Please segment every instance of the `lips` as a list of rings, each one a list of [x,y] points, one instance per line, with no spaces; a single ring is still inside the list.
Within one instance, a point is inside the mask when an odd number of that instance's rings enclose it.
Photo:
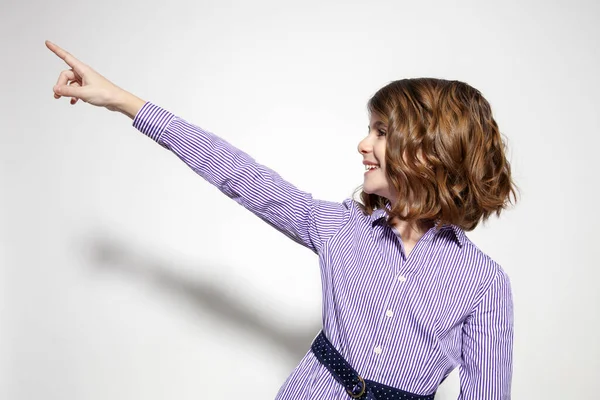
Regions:
[[[366,160],[363,160],[363,165],[365,166],[366,172],[365,170],[365,175],[368,173],[372,171],[380,168],[380,165],[375,162],[370,161]]]

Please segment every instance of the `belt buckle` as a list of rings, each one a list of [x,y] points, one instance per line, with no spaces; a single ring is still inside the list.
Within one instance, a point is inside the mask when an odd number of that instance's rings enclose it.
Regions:
[[[364,395],[364,394],[366,390],[366,385],[364,380],[362,377],[358,376],[359,383],[358,383],[354,386],[352,390],[346,389],[347,393],[353,398],[359,398]]]

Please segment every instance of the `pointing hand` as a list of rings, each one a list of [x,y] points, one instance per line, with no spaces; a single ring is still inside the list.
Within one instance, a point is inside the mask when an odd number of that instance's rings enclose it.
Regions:
[[[80,99],[85,102],[97,106],[104,107],[112,111],[119,111],[116,107],[117,103],[126,95],[126,92],[105,78],[89,66],[85,64],[66,51],[50,41],[44,42],[48,48],[69,65],[71,69],[62,71],[56,84],[53,89],[55,98],[58,99],[63,96],[71,98],[71,104],[75,104]]]

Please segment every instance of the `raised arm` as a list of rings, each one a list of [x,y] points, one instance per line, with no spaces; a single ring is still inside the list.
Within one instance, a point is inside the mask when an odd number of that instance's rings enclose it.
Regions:
[[[49,41],[46,46],[73,68],[62,72],[53,90],[55,98],[70,97],[73,105],[80,99],[85,102],[119,112],[133,119],[134,127],[177,155],[189,167],[232,199],[293,240],[309,248],[315,252],[319,252],[327,238],[331,237],[350,218],[351,200],[340,203],[313,199],[312,194],[300,190],[282,178],[274,171],[258,163],[250,156],[221,138],[177,116],[118,87],[64,50]]]
[[[269,168],[256,162],[252,157],[220,137],[193,124],[150,102],[146,102],[135,116],[133,126],[175,154],[195,172],[226,195],[293,240],[313,250],[318,252],[326,239],[334,234],[350,216],[349,203],[338,203],[314,199],[310,193],[300,190]]]

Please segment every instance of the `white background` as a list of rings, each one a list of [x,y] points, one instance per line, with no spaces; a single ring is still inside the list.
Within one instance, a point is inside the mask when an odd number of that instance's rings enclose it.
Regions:
[[[0,99],[0,399],[84,400],[272,398],[319,331],[321,298],[317,256],[274,230],[202,180],[173,155],[135,130],[126,116],[82,103],[73,106],[52,97],[52,88],[65,64],[43,45],[46,39],[59,44],[121,87],[223,137],[316,198],[343,201],[362,183],[363,167],[356,146],[367,131],[366,101],[376,90],[395,79],[423,76],[462,80],[479,89],[490,102],[501,131],[506,137],[514,178],[521,191],[518,205],[467,234],[475,244],[503,266],[511,278],[515,299],[514,399],[595,399],[600,368],[600,321],[597,169],[600,126],[598,61],[600,3],[593,1],[426,2],[218,1],[2,1],[0,17],[2,95]],[[458,394],[457,369],[439,389],[437,399],[454,399]]]

